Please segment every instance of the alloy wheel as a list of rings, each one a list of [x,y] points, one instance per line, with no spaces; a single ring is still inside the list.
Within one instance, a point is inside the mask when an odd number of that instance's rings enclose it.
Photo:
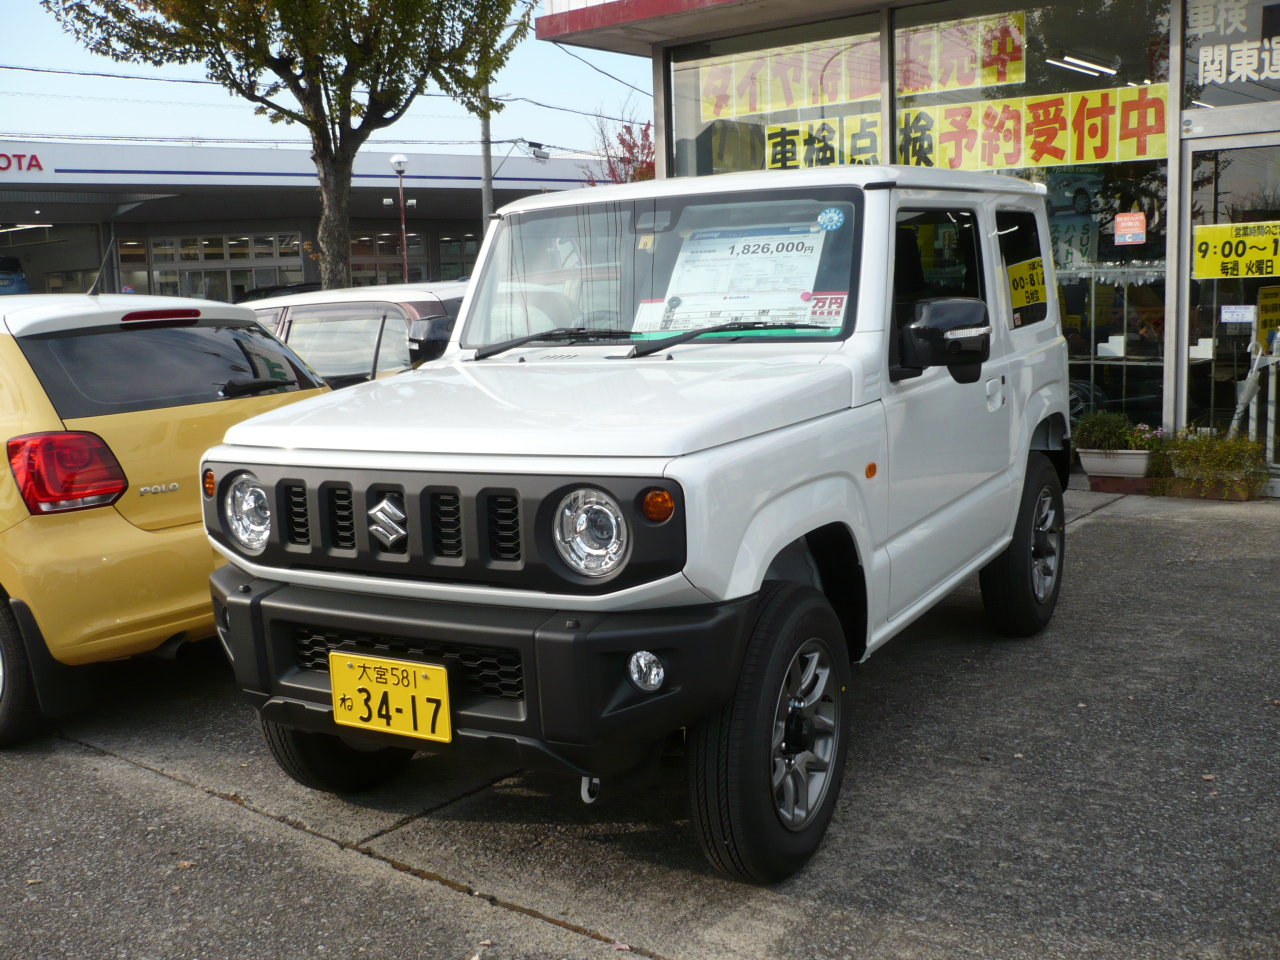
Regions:
[[[1062,541],[1062,530],[1053,490],[1046,485],[1039,494],[1033,516],[1033,534],[1031,550],[1031,572],[1033,589],[1038,603],[1046,603],[1052,596],[1059,572]]]
[[[813,638],[805,642],[795,655],[783,679],[776,707],[770,762],[772,794],[776,813],[785,827],[797,832],[809,824],[821,807],[830,785],[832,765],[836,756],[840,729],[840,694],[833,688],[837,681],[828,647],[821,639]]]

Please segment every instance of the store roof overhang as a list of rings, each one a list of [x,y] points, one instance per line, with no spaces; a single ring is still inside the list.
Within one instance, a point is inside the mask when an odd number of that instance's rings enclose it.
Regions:
[[[808,0],[803,4],[788,0],[609,0],[594,2],[545,15],[536,19],[536,34],[539,39],[583,47],[640,56],[649,56],[654,46],[664,46],[846,16],[878,9],[879,4],[862,0]]]

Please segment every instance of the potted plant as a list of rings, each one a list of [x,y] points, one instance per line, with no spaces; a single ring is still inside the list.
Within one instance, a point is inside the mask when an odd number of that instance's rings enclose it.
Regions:
[[[1164,492],[1169,496],[1229,500],[1247,500],[1255,498],[1269,479],[1264,447],[1242,436],[1228,437],[1205,432],[1179,434],[1168,447],[1168,459],[1174,476],[1164,481]]]
[[[1099,488],[1094,482],[1095,477],[1139,480],[1146,477],[1152,451],[1160,447],[1164,440],[1163,430],[1151,428],[1145,424],[1133,424],[1125,413],[1095,412],[1083,415],[1078,421],[1073,439],[1081,464],[1090,478],[1092,488]],[[1136,489],[1113,492],[1140,492]]]

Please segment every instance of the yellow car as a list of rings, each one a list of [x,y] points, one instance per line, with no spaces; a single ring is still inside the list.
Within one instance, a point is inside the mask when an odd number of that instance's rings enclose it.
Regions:
[[[326,390],[318,375],[260,324],[251,309],[206,301],[140,296],[19,295],[0,298],[0,438],[6,441],[9,467],[0,478],[0,742],[9,744],[39,726],[42,716],[57,716],[82,703],[85,677],[81,665],[139,654],[215,635],[207,579],[220,562],[203,532],[198,460],[236,422]]]

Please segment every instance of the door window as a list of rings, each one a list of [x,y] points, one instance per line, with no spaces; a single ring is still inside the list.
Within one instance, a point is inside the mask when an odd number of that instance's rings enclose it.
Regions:
[[[1004,274],[1010,299],[1012,327],[1020,327],[1040,322],[1048,318],[1047,294],[1045,285],[1042,252],[1043,248],[1035,214],[1024,211],[1000,211],[996,213],[997,232]]]
[[[388,304],[353,303],[294,307],[289,310],[288,344],[335,389],[370,379],[375,373],[375,355],[381,358],[379,338],[385,318],[403,331],[406,326],[404,314],[397,308]],[[388,343],[387,363],[395,363],[395,344]],[[407,339],[404,346],[405,367],[409,365]]]
[[[386,320],[377,356],[376,377],[383,377],[409,369],[412,365],[408,337],[408,322],[389,315]]]
[[[915,319],[915,304],[922,299],[945,297],[966,297],[985,300],[980,243],[976,213],[959,209],[901,210],[896,219],[893,298],[894,327],[890,341],[891,363],[896,365],[900,330]]]

